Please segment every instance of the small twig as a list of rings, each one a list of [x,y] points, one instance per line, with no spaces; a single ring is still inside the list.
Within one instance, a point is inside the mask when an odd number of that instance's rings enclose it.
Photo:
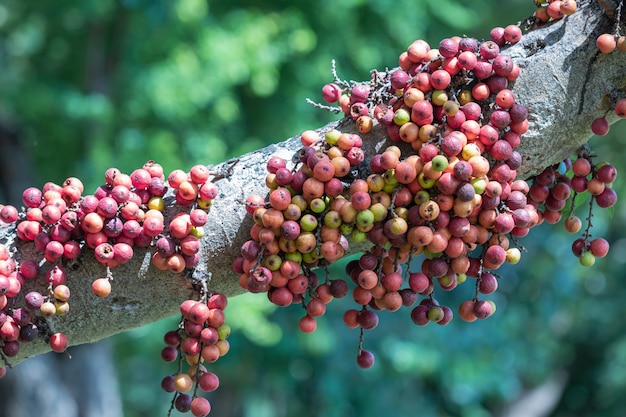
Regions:
[[[313,107],[326,110],[336,114],[343,112],[341,108],[337,106],[330,106],[319,103],[312,100],[308,98],[306,98],[307,103],[312,105]]]
[[[621,36],[620,35],[620,31],[619,29],[621,21],[621,15],[623,3],[623,0],[620,0],[619,4],[616,9],[615,26],[614,35],[617,37]]]

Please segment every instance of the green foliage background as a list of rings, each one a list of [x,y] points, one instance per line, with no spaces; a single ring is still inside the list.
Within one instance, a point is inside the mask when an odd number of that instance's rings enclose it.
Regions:
[[[514,23],[533,13],[532,1],[391,0],[291,1],[121,0],[34,2],[7,0],[0,4],[0,121],[16,126],[41,183],[77,175],[91,190],[101,183],[104,170],[113,165],[127,172],[153,158],[169,170],[219,162],[324,124],[336,117],[306,105],[305,98],[318,99],[321,86],[330,80],[330,61],[335,58],[341,78],[364,80],[373,68],[395,67],[399,53],[419,37],[435,45],[444,37],[464,34],[484,39],[492,26]],[[296,329],[301,309],[275,309],[261,296],[240,296],[231,300],[226,316],[233,327],[230,353],[211,368],[221,377],[221,388],[210,396],[214,409],[212,415],[257,417],[274,416],[455,416],[478,417],[495,415],[526,391],[561,375],[569,381],[551,416],[618,416],[626,407],[626,341],[622,319],[626,294],[621,283],[626,244],[623,228],[625,213],[620,202],[610,217],[606,212],[594,217],[594,233],[606,236],[613,244],[612,252],[592,269],[583,269],[569,251],[572,236],[566,236],[559,227],[542,226],[521,242],[528,248],[521,265],[503,270],[498,293],[493,297],[499,309],[492,319],[468,324],[457,320],[445,327],[418,328],[411,323],[408,312],[381,315],[381,325],[366,335],[366,347],[378,354],[375,368],[361,372],[354,362],[359,332],[343,327],[340,316],[351,302],[334,301],[313,335],[301,335]],[[164,415],[171,398],[159,390],[158,380],[175,369],[159,361],[162,333],[177,325],[176,317],[114,337],[126,417]],[[623,127],[614,126],[608,137],[591,140],[601,160],[623,150]],[[441,294],[440,300],[454,307],[473,293],[469,283],[450,294]],[[334,277],[342,274],[341,264],[330,272]],[[625,173],[622,161],[612,161]],[[616,184],[623,196],[624,182]]]

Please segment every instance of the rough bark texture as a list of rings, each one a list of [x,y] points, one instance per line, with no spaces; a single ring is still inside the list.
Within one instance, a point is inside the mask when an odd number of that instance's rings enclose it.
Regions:
[[[519,151],[524,157],[524,163],[517,176],[526,178],[574,153],[591,135],[590,125],[593,119],[606,115],[610,122],[615,122],[610,96],[624,90],[624,53],[600,54],[595,47],[595,39],[600,33],[613,31],[613,26],[597,2],[587,2],[574,15],[531,32],[523,37],[520,43],[505,50],[524,69],[513,89],[519,102],[528,106],[530,113],[530,130],[524,135]],[[71,310],[67,316],[49,320],[51,330],[67,333],[71,344],[87,343],[176,314],[180,303],[191,294],[189,282],[186,277],[156,270],[150,263],[150,252],[139,249],[130,263],[114,269],[113,293],[106,299],[98,299],[90,293],[91,281],[106,274],[104,269],[88,252],[70,270],[68,282],[72,289]],[[202,249],[202,262],[193,275],[207,278],[211,270],[210,289],[232,296],[242,292],[237,277],[231,270],[231,262],[238,255],[241,244],[247,239],[252,222],[246,214],[243,202],[248,195],[254,193],[265,194],[265,163],[270,156],[277,155],[289,161],[301,146],[298,135],[283,142],[240,157],[230,171],[231,175],[217,182],[220,192],[210,212]],[[15,244],[14,229],[0,230],[0,237],[17,248],[16,259],[40,258],[32,244]],[[376,129],[364,137],[366,156],[384,146],[386,138],[382,129]],[[14,363],[49,350],[42,340],[24,346]],[[323,131],[339,125],[346,132],[354,124],[348,121],[340,121],[319,129]],[[234,162],[229,161],[212,168],[216,172],[225,172]],[[170,195],[167,213],[171,215],[178,209]]]

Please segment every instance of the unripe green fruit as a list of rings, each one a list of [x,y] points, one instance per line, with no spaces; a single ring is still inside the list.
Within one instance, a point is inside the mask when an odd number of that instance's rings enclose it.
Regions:
[[[324,225],[330,228],[338,228],[342,224],[342,220],[340,214],[336,211],[332,211],[332,210],[327,212],[324,216]]]
[[[316,198],[311,201],[310,205],[309,205],[311,210],[315,213],[321,213],[326,209],[326,205],[323,199],[320,198]]]
[[[432,160],[432,166],[435,171],[441,172],[445,170],[448,166],[448,158],[443,155],[436,155]]]
[[[420,173],[418,177],[418,182],[421,187],[425,189],[429,189],[433,187],[436,183],[437,181],[433,179],[426,178],[423,173]]]
[[[445,91],[446,90],[434,90],[432,94],[431,99],[432,103],[437,106],[443,106],[443,105],[448,99],[448,97]]]
[[[459,110],[459,106],[456,102],[451,100],[447,100],[443,105],[443,109],[444,113],[448,116],[454,116]]]
[[[387,207],[386,207],[381,203],[374,203],[369,209],[374,215],[374,222],[380,222],[386,218],[387,214]]]
[[[276,271],[281,268],[280,267],[282,263],[282,259],[280,256],[276,255],[271,255],[266,258],[265,259],[264,263],[266,268],[267,268],[271,271]]]
[[[342,234],[346,235],[350,235],[355,230],[353,225],[352,225],[348,223],[342,223],[340,227],[340,230]]]
[[[408,228],[407,221],[400,217],[397,217],[390,220],[389,221],[389,229],[392,233],[396,235],[400,235],[406,232]]]
[[[457,284],[461,284],[464,283],[467,279],[467,275],[463,273],[461,274],[457,274]]]
[[[288,253],[284,254],[285,261],[286,260],[288,260],[300,263],[302,262],[302,255],[300,252],[294,251],[296,252]]]
[[[584,252],[579,258],[580,264],[583,266],[590,266],[594,265],[595,261],[595,256],[590,252]]]
[[[430,200],[430,194],[428,191],[424,190],[419,190],[415,195],[414,200],[415,204],[419,205],[429,200]]]
[[[441,252],[432,252],[426,247],[424,247],[423,252],[424,255],[426,259],[433,259],[441,257]]]
[[[56,301],[54,304],[57,316],[62,316],[66,315],[69,311],[69,304],[68,302],[64,302]]]
[[[317,218],[314,216],[310,214],[305,214],[300,220],[300,226],[303,231],[309,232],[314,231],[318,224]]]
[[[470,183],[473,187],[476,194],[483,194],[486,188],[487,184],[486,180],[482,178],[475,178],[470,181]]]
[[[341,132],[336,129],[331,129],[330,131],[326,132],[325,137],[326,142],[330,145],[333,146],[337,144],[338,140],[341,135]]]
[[[213,202],[213,200],[208,200],[200,198],[197,199],[197,204],[198,208],[205,209],[209,209],[211,206]]]
[[[458,96],[459,104],[462,105],[466,104],[468,102],[472,101],[472,95],[470,90],[462,90],[459,94]]]
[[[477,145],[473,143],[468,143],[463,149],[461,153],[463,159],[467,161],[468,160],[472,157],[475,156],[481,155],[481,153],[480,149]]]
[[[519,249],[517,248],[509,248],[506,252],[506,261],[510,264],[516,264],[520,261],[521,257],[521,253]]]
[[[405,109],[403,108],[399,108],[394,114],[393,120],[395,124],[400,126],[410,121],[411,120],[411,116],[409,112]]]
[[[392,194],[394,191],[396,187],[397,186],[392,184],[386,183],[382,190],[384,192],[388,194]]]
[[[363,242],[367,240],[367,233],[364,232],[357,229],[354,229],[351,234],[351,237],[354,242],[358,243]]]
[[[444,317],[444,312],[442,308],[438,306],[437,306],[430,308],[427,314],[429,320],[433,322],[437,322],[441,321]]]
[[[199,239],[203,237],[204,235],[204,228],[201,226],[192,226],[189,234]]]
[[[364,227],[370,226],[370,225],[374,223],[374,214],[369,210],[363,210],[358,213],[356,218],[356,222],[359,226]]]
[[[384,176],[384,180],[385,184],[391,185],[395,187],[397,184],[398,186],[398,181],[396,177],[395,176],[395,172],[393,169],[385,172]]]
[[[385,182],[382,176],[380,175],[374,174],[369,177],[367,181],[371,192],[377,192],[382,190],[385,184]]]
[[[306,263],[310,263],[311,264],[316,262],[319,258],[317,254],[315,252],[317,251],[314,251],[310,252],[302,254],[302,261]]]
[[[231,331],[231,329],[229,325],[225,323],[224,323],[217,328],[218,335],[218,339],[220,340],[224,340],[230,335]]]

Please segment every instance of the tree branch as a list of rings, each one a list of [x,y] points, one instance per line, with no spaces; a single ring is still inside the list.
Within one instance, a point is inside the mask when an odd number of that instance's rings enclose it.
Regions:
[[[529,131],[524,135],[519,150],[525,160],[517,176],[527,178],[573,154],[592,135],[590,126],[593,119],[604,116],[612,123],[616,120],[611,104],[611,96],[623,94],[626,83],[623,73],[624,54],[619,51],[605,56],[596,51],[595,40],[600,33],[611,32],[613,26],[597,2],[588,2],[574,15],[526,34],[519,43],[503,51],[514,59],[523,69],[513,88],[518,101],[529,108]],[[76,271],[68,268],[68,282],[73,292],[70,301],[70,313],[66,316],[49,319],[51,330],[64,332],[73,344],[87,343],[176,314],[182,301],[191,295],[190,282],[183,276],[157,270],[150,263],[151,252],[137,247],[132,261],[113,270],[113,292],[107,299],[99,299],[91,294],[90,287],[92,280],[105,275],[105,268],[89,254],[78,259]],[[243,292],[231,267],[232,260],[239,255],[240,246],[248,239],[252,222],[243,203],[248,195],[255,193],[265,195],[265,166],[269,156],[276,155],[290,161],[301,146],[298,135],[283,142],[240,157],[228,176],[216,182],[220,192],[211,209],[202,244],[202,261],[193,273],[197,276],[208,278],[211,271],[210,289],[232,296]],[[15,259],[42,259],[31,243],[17,243],[13,227],[0,230],[0,239],[16,249]],[[385,131],[377,126],[371,133],[363,136],[365,155],[372,155],[386,144]],[[23,345],[14,363],[49,350],[47,343],[40,340]],[[320,132],[339,126],[342,131],[354,130],[354,122],[344,120],[321,127]],[[174,215],[178,209],[170,193],[166,199],[168,206],[165,217]],[[226,170],[233,162],[226,162],[212,168],[217,172]],[[42,291],[45,285],[39,278],[34,284],[34,289]],[[364,249],[353,246],[352,251]]]

